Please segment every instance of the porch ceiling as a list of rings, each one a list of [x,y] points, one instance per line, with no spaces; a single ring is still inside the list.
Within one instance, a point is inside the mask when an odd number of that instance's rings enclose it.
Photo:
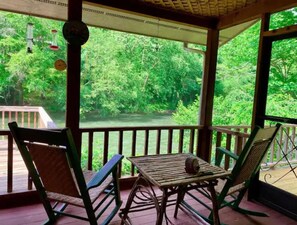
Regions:
[[[224,44],[257,21],[264,12],[274,12],[297,6],[296,0],[284,0],[280,1],[270,0],[90,0],[88,1],[83,1],[83,21],[91,26],[106,28],[120,31],[151,36],[191,43],[206,45],[207,33],[207,29],[220,29],[220,45]],[[67,20],[67,12],[68,0],[11,0],[9,1],[0,1],[0,10],[13,12],[54,19],[61,20]]]

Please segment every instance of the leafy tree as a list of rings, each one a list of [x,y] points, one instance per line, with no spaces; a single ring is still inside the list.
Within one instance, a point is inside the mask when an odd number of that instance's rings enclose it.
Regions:
[[[81,99],[81,114],[96,111],[100,116],[111,115],[117,115],[121,113],[174,111],[178,108],[175,118],[186,123],[197,123],[200,87],[200,83],[202,76],[202,55],[186,52],[183,48],[182,43],[135,35],[90,27],[90,39],[82,48]],[[0,100],[1,104],[24,105],[42,105],[54,111],[65,110],[66,88],[66,71],[56,71],[53,67],[55,60],[61,58],[66,59],[66,44],[61,33],[63,22],[9,13],[0,12],[0,73]],[[253,97],[260,23],[256,24],[231,41],[220,48],[219,53],[217,78],[215,90],[214,124],[243,124],[250,123],[249,119],[251,114]],[[296,40],[292,40],[274,45],[270,76],[269,97],[271,104],[277,99],[284,98],[284,102],[296,99],[296,64]],[[272,29],[289,24],[293,24],[296,19],[296,8],[282,13],[273,15]],[[32,22],[34,26],[34,47],[32,55],[26,52],[26,27],[28,22]],[[61,49],[57,51],[51,51],[48,47],[51,37],[51,29],[58,29],[58,43]],[[194,115],[189,116],[192,110]]]
[[[4,90],[4,95],[7,96],[6,100],[6,104],[21,105],[38,105],[53,106],[53,108],[61,108],[56,105],[62,106],[57,101],[57,95],[61,89],[65,91],[65,82],[61,82],[59,73],[53,69],[54,61],[62,55],[61,52],[53,52],[48,47],[51,40],[51,31],[48,27],[61,27],[61,23],[55,21],[49,22],[47,20],[20,15],[4,13],[4,16],[6,23],[2,25],[2,29],[10,31],[9,35],[5,35],[0,41],[0,44],[7,53],[4,57],[2,67],[5,72],[4,84],[6,84],[6,90]],[[28,22],[34,23],[34,40],[33,53],[28,53],[26,49],[26,27]]]
[[[256,71],[257,52],[259,40],[259,33],[260,23],[256,24],[219,49],[219,54],[216,87],[215,91],[213,124],[218,125],[247,125],[251,123],[252,108],[254,92],[254,86]],[[288,117],[296,117],[295,103],[296,101],[296,87],[297,83],[296,76],[297,71],[296,60],[296,45],[297,43],[295,39],[291,39],[273,43],[273,53],[271,63],[267,111],[267,114]],[[196,118],[192,115],[197,115],[197,110],[193,108],[197,105],[198,100],[186,108],[181,102],[175,115],[176,121],[182,124],[195,124]],[[278,13],[272,16],[271,29],[274,29],[295,23],[297,18],[296,8],[284,12]]]
[[[183,49],[181,43],[170,42],[142,36],[138,36],[117,32],[112,32],[100,29],[90,29],[91,33],[91,37],[83,50],[82,91],[82,111],[86,112],[95,110],[99,111],[100,115],[115,115],[125,112],[150,112],[166,110],[175,110],[179,100],[184,99],[190,102],[194,100],[200,85],[196,82],[197,76],[201,76],[201,56],[187,54]],[[192,68],[199,68],[195,70]]]

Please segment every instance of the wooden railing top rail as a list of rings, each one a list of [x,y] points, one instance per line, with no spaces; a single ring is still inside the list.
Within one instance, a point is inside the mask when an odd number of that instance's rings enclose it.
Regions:
[[[39,112],[39,109],[43,107],[35,106],[0,106],[0,111],[5,111],[10,112],[8,111],[15,112]]]
[[[38,127],[51,128],[56,128],[57,126],[44,109],[43,107],[37,106],[0,106],[0,112],[2,112],[2,129],[5,119],[5,113],[9,113],[9,118],[10,120],[11,113],[15,113],[16,116],[18,112],[23,113],[38,113],[39,117],[39,123]],[[24,118],[21,119],[24,120]],[[34,117],[36,120],[35,116]],[[5,121],[8,122],[10,121]]]
[[[215,126],[211,126],[213,127],[217,127],[231,129],[244,129],[252,127],[249,125],[217,125]]]
[[[238,131],[234,131],[229,129],[226,129],[227,126],[213,126],[209,128],[211,130],[223,133],[232,135],[245,138],[248,138],[250,134]],[[247,127],[243,126],[239,126],[236,128],[248,128],[248,125]],[[230,126],[230,128],[235,128],[235,126]]]
[[[10,135],[10,131],[8,130],[0,130],[0,136],[3,135]]]
[[[183,126],[175,125],[172,125],[168,126],[134,126],[128,127],[130,126],[122,127],[103,127],[97,128],[99,127],[89,128],[80,128],[81,133],[86,132],[95,132],[114,131],[126,131],[145,130],[153,130],[172,129],[202,129],[203,126],[189,125]]]

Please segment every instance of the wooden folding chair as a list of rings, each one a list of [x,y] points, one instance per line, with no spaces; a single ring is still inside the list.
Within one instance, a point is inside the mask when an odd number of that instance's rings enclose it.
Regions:
[[[118,167],[123,157],[122,155],[116,155],[102,167],[99,172],[89,171],[82,171],[77,151],[70,129],[66,128],[60,130],[34,129],[18,127],[17,122],[12,122],[8,124],[11,132],[18,147],[31,177],[40,197],[49,219],[45,224],[54,224],[60,215],[64,215],[87,221],[91,224],[97,224],[97,221],[107,209],[111,209],[108,213],[105,219],[101,224],[108,224],[120,208],[122,202],[120,198],[118,175]],[[77,215],[67,212],[66,207],[69,205],[85,208],[86,215]]]
[[[216,147],[216,160],[215,165],[220,166],[224,155],[233,158],[236,162],[231,172],[230,176],[223,180],[219,180],[218,184],[216,187],[217,201],[218,209],[228,206],[235,210],[245,214],[260,216],[267,216],[266,214],[248,210],[238,207],[241,201],[250,185],[251,181],[255,178],[260,169],[261,163],[277,133],[281,125],[277,124],[275,127],[263,128],[257,127],[253,130],[240,155],[238,156],[223,147]],[[179,207],[181,206],[187,209],[191,212],[203,218],[212,224],[212,217],[213,209],[202,201],[192,192],[187,192],[185,193],[181,193],[180,199],[177,203],[175,211],[175,218]],[[202,215],[183,199],[185,194],[186,194],[203,205],[211,211],[208,217]],[[199,193],[209,198],[211,197],[207,190],[196,188],[195,190]]]

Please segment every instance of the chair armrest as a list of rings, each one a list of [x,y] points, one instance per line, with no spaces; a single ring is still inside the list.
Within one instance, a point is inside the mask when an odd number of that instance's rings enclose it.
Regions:
[[[217,155],[215,163],[216,166],[220,166],[223,156],[224,155],[226,155],[234,159],[235,160],[236,160],[240,157],[230,151],[222,147],[217,147],[216,150]]]
[[[87,185],[87,189],[92,189],[90,188],[98,187],[113,171],[117,169],[118,164],[120,163],[124,156],[117,154],[118,155],[114,155],[111,160],[108,161],[96,174],[88,183]]]

